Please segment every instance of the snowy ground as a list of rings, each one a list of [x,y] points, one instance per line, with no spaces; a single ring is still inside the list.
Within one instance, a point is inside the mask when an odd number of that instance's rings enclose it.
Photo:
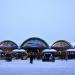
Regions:
[[[29,60],[14,60],[11,62],[7,62],[4,60],[0,60],[0,75],[75,75],[75,60],[66,60],[68,61],[62,60],[57,60],[54,62],[43,62],[40,60],[41,61],[34,60],[34,63],[32,64],[29,63]]]

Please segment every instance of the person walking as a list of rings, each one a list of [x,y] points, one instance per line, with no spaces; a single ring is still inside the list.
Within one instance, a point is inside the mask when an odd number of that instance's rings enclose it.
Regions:
[[[34,57],[31,53],[30,58],[30,63],[33,64],[33,61]]]

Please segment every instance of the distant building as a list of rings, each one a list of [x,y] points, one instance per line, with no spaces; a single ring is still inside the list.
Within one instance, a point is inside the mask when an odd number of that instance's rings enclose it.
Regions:
[[[22,49],[23,49],[27,50],[28,54],[32,53],[38,57],[40,57],[42,50],[47,49],[49,49],[49,46],[45,41],[41,39],[36,37],[31,37],[33,38],[30,38],[24,41],[20,47]]]
[[[57,56],[62,59],[66,59],[67,55],[67,50],[69,49],[73,49],[73,46],[67,41],[63,40],[60,40],[56,41],[56,42],[52,44],[51,48],[56,50],[57,52]]]
[[[45,49],[49,49],[51,53],[55,55],[55,57],[58,57],[60,59],[65,59],[74,57],[75,59],[75,50],[73,49],[75,46],[70,43],[67,41],[63,40],[59,40],[55,42],[51,45],[49,46],[47,43],[47,42],[40,38],[36,37],[33,37],[29,38],[23,42],[20,46],[19,48],[18,45],[14,42],[10,40],[5,40],[1,42],[0,43],[0,50],[1,50],[0,54],[2,57],[7,53],[11,53],[12,51],[14,56],[15,54],[19,54],[23,53],[21,54],[25,56],[25,50],[26,51],[28,56],[32,54],[33,55],[35,55],[33,56],[37,58],[37,59],[41,58],[42,54],[42,53]],[[14,52],[15,49],[19,49],[18,50]],[[22,52],[23,50],[24,52]]]
[[[18,49],[18,45],[14,42],[9,40],[5,40],[5,41],[0,42],[0,49],[4,51],[5,52],[10,52],[15,49]]]

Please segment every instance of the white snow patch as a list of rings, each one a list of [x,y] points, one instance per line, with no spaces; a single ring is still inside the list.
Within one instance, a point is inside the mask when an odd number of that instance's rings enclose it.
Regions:
[[[74,75],[75,73],[75,60],[66,60],[68,61],[64,60],[57,60],[54,62],[43,62],[40,60],[41,61],[34,60],[33,64],[31,64],[30,65],[29,60],[14,60],[11,62],[7,62],[4,60],[0,60],[0,75]]]

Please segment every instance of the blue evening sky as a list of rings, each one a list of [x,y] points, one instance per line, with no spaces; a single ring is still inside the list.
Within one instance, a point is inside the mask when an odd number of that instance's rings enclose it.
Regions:
[[[11,40],[17,43],[17,44],[21,44],[22,42],[28,38],[33,37],[38,37],[43,39],[49,44],[54,42],[58,40],[66,40],[70,42],[74,42],[75,40],[75,0],[0,0],[0,41],[7,40]]]

